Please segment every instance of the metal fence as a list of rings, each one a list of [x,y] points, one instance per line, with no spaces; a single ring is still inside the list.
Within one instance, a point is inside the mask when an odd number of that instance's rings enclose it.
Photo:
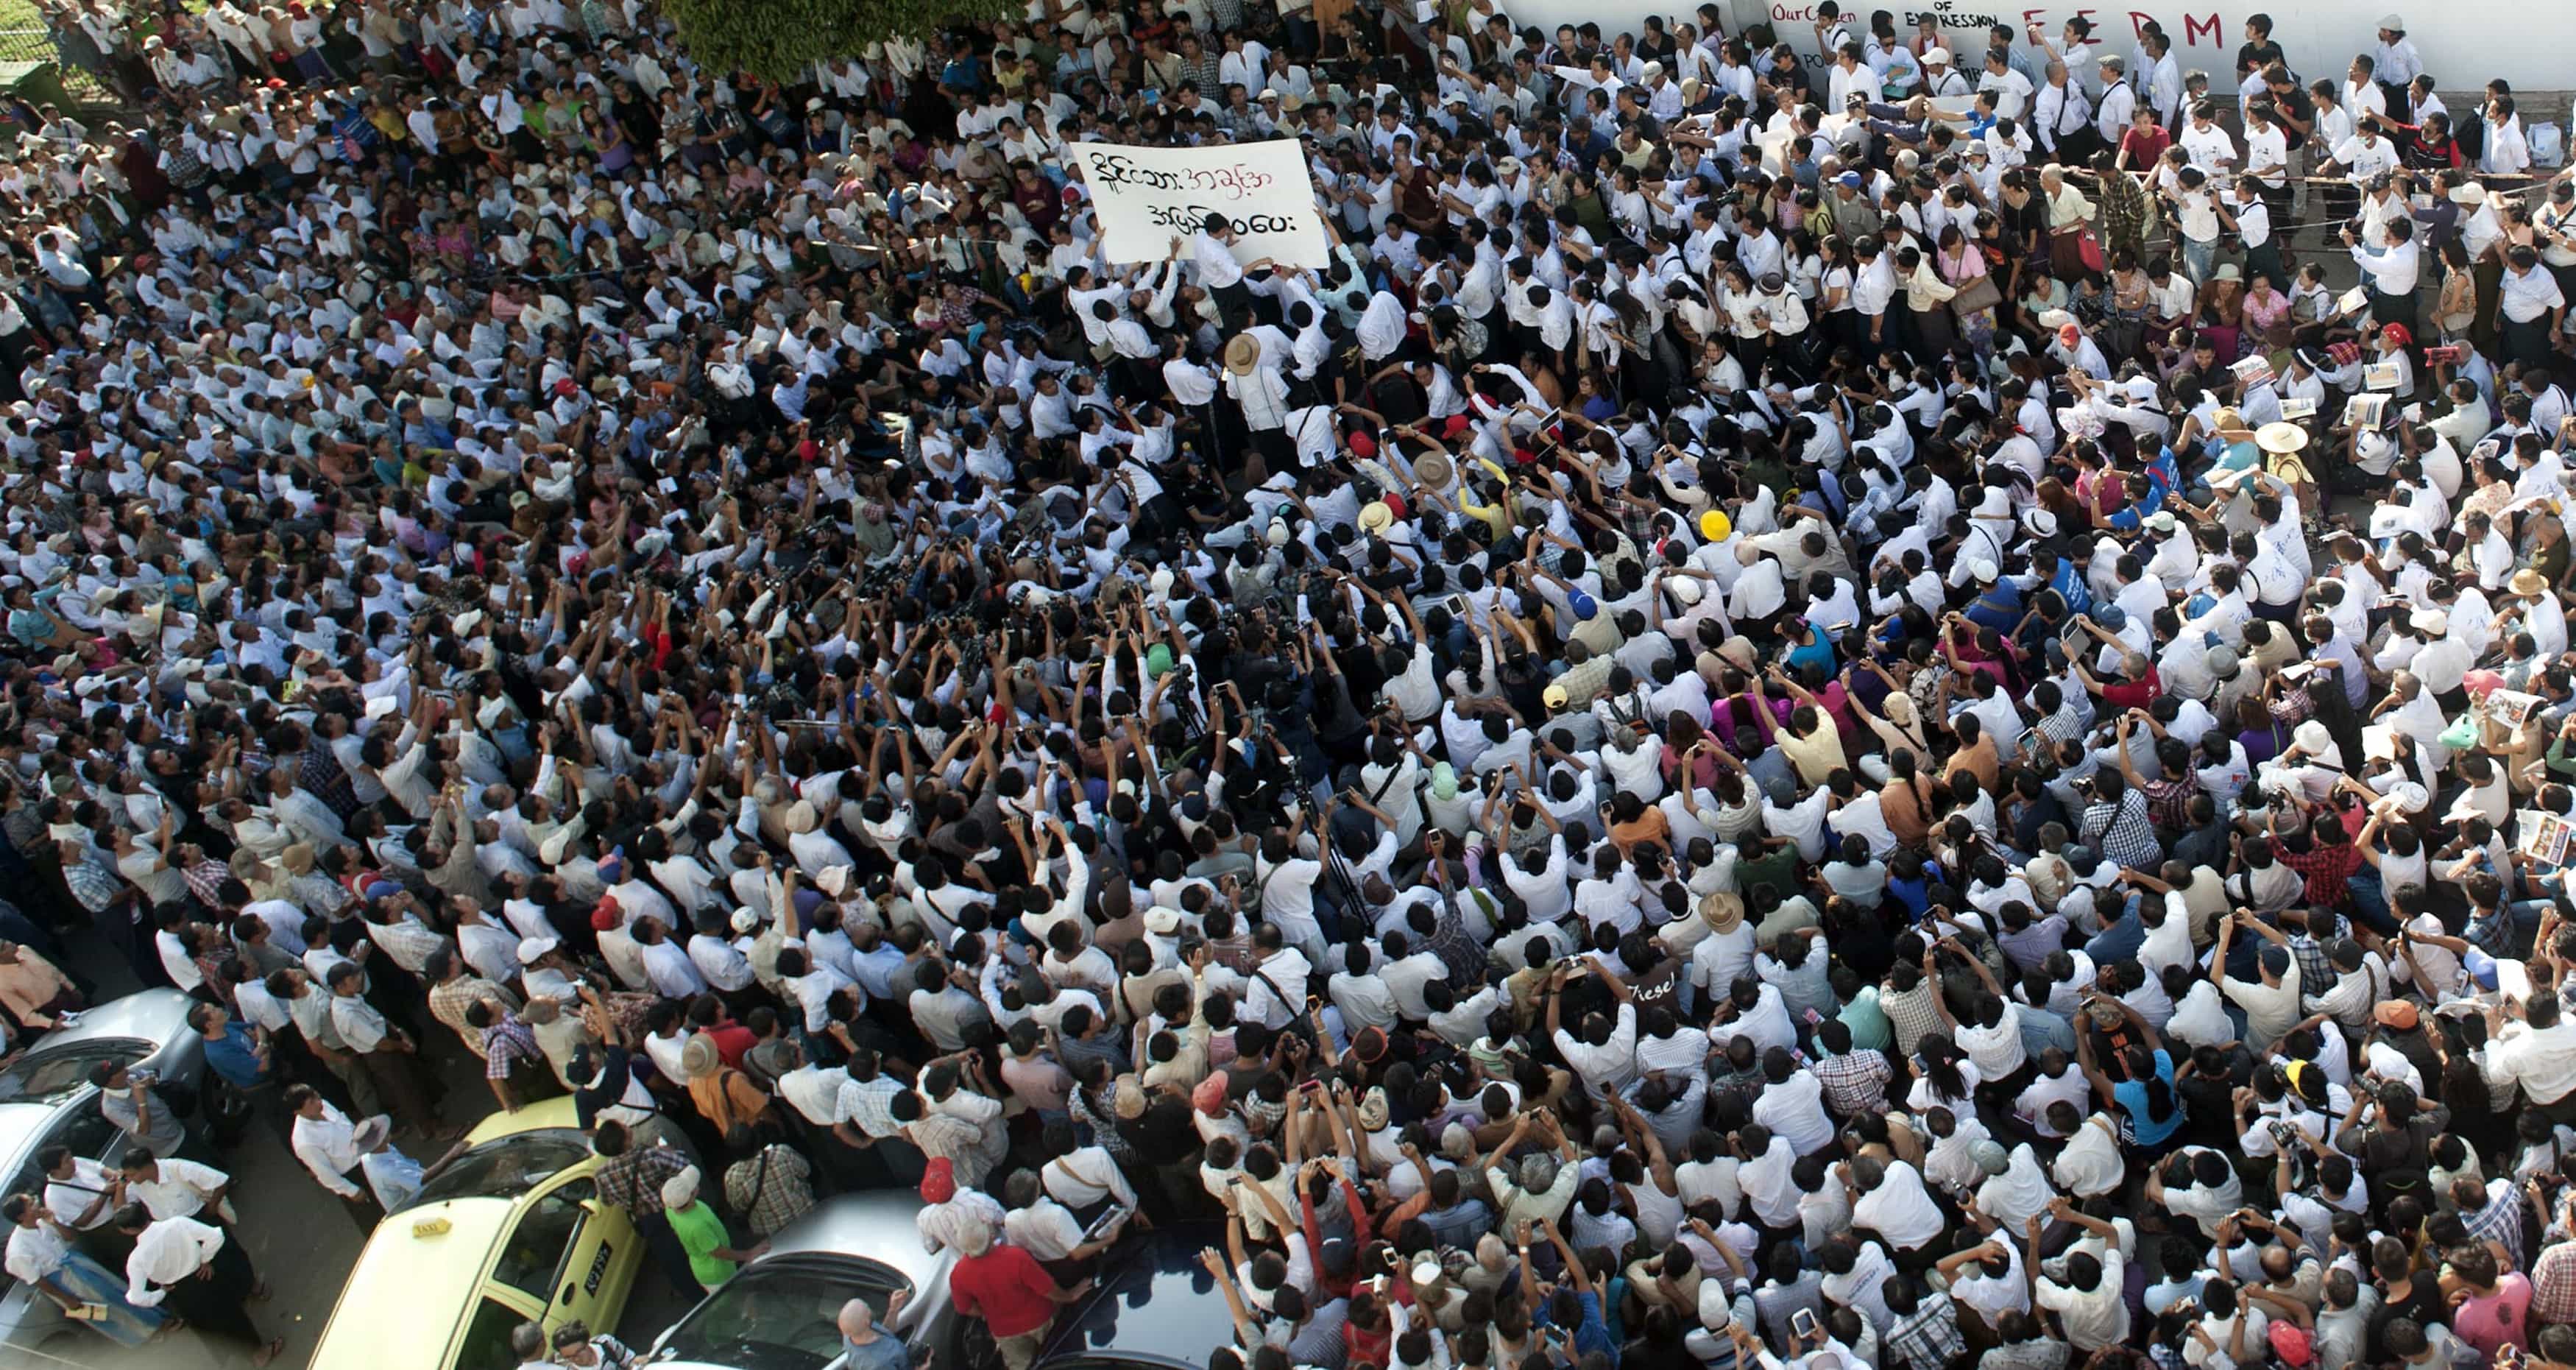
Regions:
[[[118,98],[91,73],[64,62],[50,32],[42,27],[0,28],[0,63],[35,62],[54,64],[64,93],[76,101],[86,104],[113,104]]]

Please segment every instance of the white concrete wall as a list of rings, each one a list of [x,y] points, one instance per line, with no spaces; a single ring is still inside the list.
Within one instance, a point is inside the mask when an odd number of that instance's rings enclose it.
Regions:
[[[2499,75],[2521,90],[2565,90],[2576,67],[2576,7],[2563,0],[2291,0],[2114,0],[2106,5],[2031,4],[2026,0],[1913,0],[1910,4],[1841,0],[1846,21],[1859,36],[1875,8],[1891,10],[1900,34],[1910,38],[1917,14],[1938,14],[1956,45],[1981,54],[1990,24],[2041,21],[2053,37],[2067,19],[2080,15],[2093,21],[2103,51],[2129,54],[2138,22],[2154,18],[2175,42],[2178,64],[2210,72],[2215,95],[2232,94],[2235,56],[2247,14],[2268,13],[2293,68],[2305,79],[2340,78],[2353,55],[2376,48],[2376,23],[2393,9],[2407,21],[2407,33],[2442,90],[2475,90]],[[1607,37],[1635,29],[1646,15],[1662,14],[1670,21],[1696,21],[1697,1],[1520,0],[1505,7],[1515,23],[1552,32],[1561,23],[1597,22]],[[1813,0],[1718,0],[1732,34],[1751,22],[1769,21],[1783,40],[1813,56]],[[2525,118],[2564,120],[2565,107],[2532,110],[2527,100]]]

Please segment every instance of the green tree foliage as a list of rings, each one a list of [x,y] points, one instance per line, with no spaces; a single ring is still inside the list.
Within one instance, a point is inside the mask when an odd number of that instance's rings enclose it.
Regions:
[[[712,72],[746,71],[784,83],[798,79],[812,62],[839,55],[856,55],[869,43],[893,37],[925,38],[951,23],[1018,17],[1025,7],[1014,0],[668,0],[666,8],[677,22],[684,47],[692,58]]]

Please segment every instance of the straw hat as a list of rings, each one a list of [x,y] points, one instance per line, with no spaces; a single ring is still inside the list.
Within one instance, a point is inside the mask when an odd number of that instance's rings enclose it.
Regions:
[[[2302,428],[2289,422],[2274,422],[2262,426],[2255,433],[2255,443],[2263,452],[2281,454],[2294,453],[2303,449],[2308,443],[2308,433]]]
[[[1738,895],[1724,891],[1712,891],[1702,897],[1698,912],[1713,933],[1722,934],[1730,933],[1742,923],[1744,914],[1743,900]]]
[[[1362,508],[1358,517],[1358,525],[1363,532],[1373,535],[1382,534],[1394,521],[1394,514],[1389,504],[1385,500],[1374,501]]]
[[[2512,593],[2519,596],[2534,597],[2545,595],[2549,588],[2545,577],[2534,569],[2527,567],[2513,574],[2507,586]]]
[[[1260,354],[1259,344],[1247,334],[1237,336],[1228,343],[1223,355],[1223,364],[1226,370],[1237,375],[1249,375],[1257,366]]]
[[[1454,475],[1454,468],[1449,458],[1437,452],[1433,452],[1418,458],[1413,464],[1415,476],[1422,485],[1436,489],[1446,488]]]

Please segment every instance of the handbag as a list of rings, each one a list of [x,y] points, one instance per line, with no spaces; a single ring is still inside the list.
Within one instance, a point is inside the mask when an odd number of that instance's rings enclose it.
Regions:
[[[1975,278],[1957,290],[1948,302],[1948,306],[1954,317],[1963,321],[1979,312],[1996,308],[2001,304],[2002,295],[1991,271]]]
[[[2090,223],[2079,227],[2076,234],[2078,255],[2086,270],[2097,273],[2106,270],[2107,261],[2100,241]]]

